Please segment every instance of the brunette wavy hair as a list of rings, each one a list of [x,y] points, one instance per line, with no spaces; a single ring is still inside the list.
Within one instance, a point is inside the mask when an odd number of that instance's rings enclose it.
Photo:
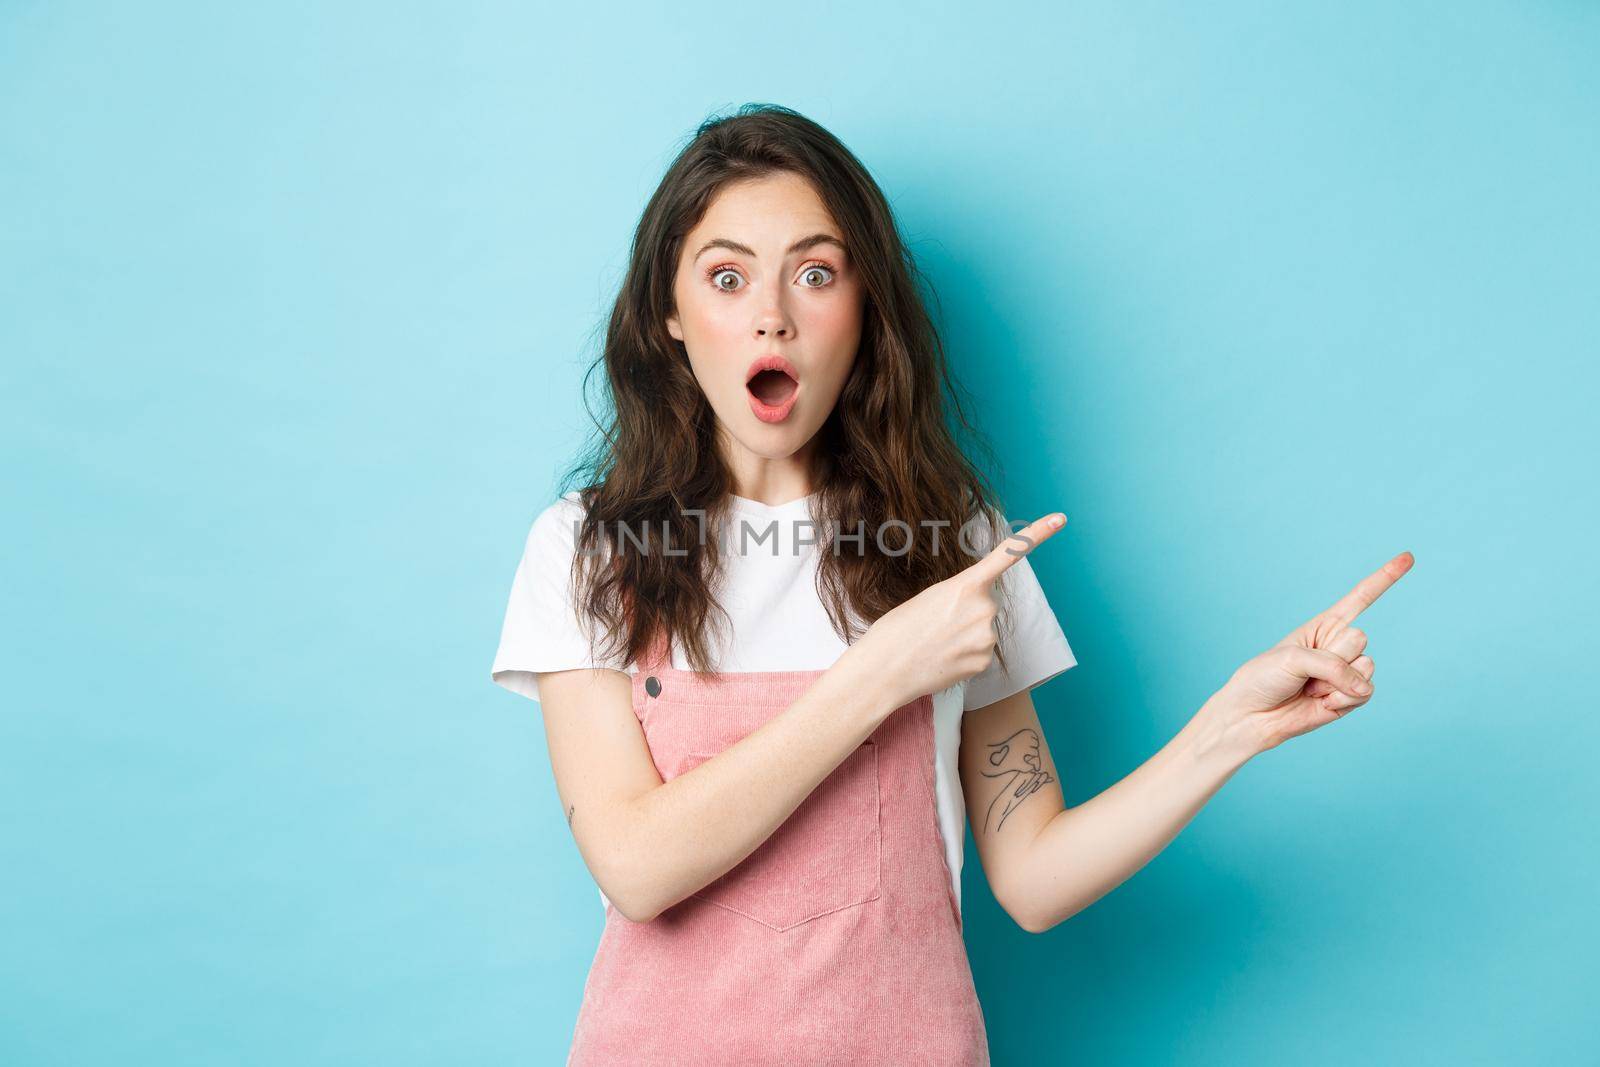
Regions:
[[[717,447],[714,413],[692,372],[683,343],[669,335],[665,320],[675,311],[673,288],[682,242],[727,184],[787,171],[808,180],[834,219],[866,290],[860,347],[835,408],[819,430],[812,517],[823,534],[815,583],[831,622],[847,644],[890,609],[974,562],[985,541],[955,536],[962,527],[993,539],[1005,536],[993,486],[958,445],[958,437],[993,460],[992,449],[970,421],[918,286],[926,283],[904,243],[884,194],[859,160],[828,130],[791,109],[773,104],[746,104],[730,115],[705,120],[672,162],[637,222],[625,276],[612,308],[601,351],[584,376],[584,403],[597,432],[592,443],[563,477],[563,496],[577,485],[583,507],[572,565],[573,600],[586,614],[592,653],[598,629],[624,663],[639,659],[659,632],[678,643],[694,671],[713,672],[707,633],[714,612],[728,619],[713,593],[720,563],[718,537],[735,485]],[[918,532],[902,555],[881,552],[875,532],[897,519]],[[603,367],[608,396],[603,420],[589,403],[589,379]],[[862,522],[867,536],[834,550],[825,531],[856,532]],[[883,539],[893,553],[902,551],[905,529],[889,525]],[[923,524],[943,522],[936,552]],[[1009,624],[1002,594],[1000,632]],[[669,552],[654,546],[657,530]]]

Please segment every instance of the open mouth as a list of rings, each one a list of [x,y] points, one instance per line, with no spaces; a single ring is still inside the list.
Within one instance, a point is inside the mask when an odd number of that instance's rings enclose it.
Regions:
[[[769,355],[756,360],[749,369],[746,384],[751,400],[752,409],[758,418],[768,422],[780,422],[792,411],[799,388],[798,372],[788,360],[776,355]]]
[[[759,400],[771,406],[777,406],[795,392],[798,384],[793,378],[780,370],[767,370],[759,372],[746,386]]]

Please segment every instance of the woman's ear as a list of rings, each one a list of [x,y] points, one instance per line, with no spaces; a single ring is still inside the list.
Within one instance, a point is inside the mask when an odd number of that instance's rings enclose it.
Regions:
[[[674,314],[667,317],[666,322],[669,333],[673,338],[679,341],[683,341],[683,336],[680,324],[676,315]]]

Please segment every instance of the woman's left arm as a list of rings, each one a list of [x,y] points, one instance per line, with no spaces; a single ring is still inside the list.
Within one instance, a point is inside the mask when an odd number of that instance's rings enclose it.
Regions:
[[[1239,668],[1166,745],[1122,780],[1082,804],[1065,809],[1057,772],[1030,695],[1026,690],[968,713],[963,717],[960,771],[970,820],[984,870],[997,901],[1025,930],[1042,933],[1094,902],[1142,868],[1171,841],[1238,768],[1259,752],[1333,721],[1371,699],[1373,662],[1365,653],[1367,636],[1349,624],[1413,564],[1409,553],[1401,553],[1333,605]]]
[[[1058,776],[1030,694],[1026,690],[964,715],[960,765],[968,812],[983,867],[996,899],[1023,929],[1041,933],[1091,904],[1131,876],[1160,852],[1251,754],[1247,748],[1208,729],[1204,709],[1153,756],[1125,778],[1083,804],[1065,809]]]

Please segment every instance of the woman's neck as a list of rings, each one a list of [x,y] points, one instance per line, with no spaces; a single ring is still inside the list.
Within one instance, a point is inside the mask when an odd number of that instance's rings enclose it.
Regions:
[[[814,446],[814,440],[790,456],[774,459],[757,455],[735,442],[727,452],[725,459],[733,480],[733,495],[773,506],[778,506],[809,495],[814,491],[811,462]]]

